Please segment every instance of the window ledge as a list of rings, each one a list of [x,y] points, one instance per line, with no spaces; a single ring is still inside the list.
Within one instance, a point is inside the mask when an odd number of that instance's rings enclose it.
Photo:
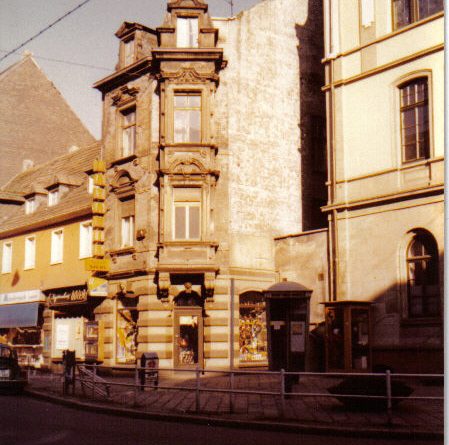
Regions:
[[[109,251],[110,256],[112,257],[116,256],[127,255],[132,254],[136,252],[136,248],[133,246],[128,246],[122,248],[116,249]]]
[[[50,262],[50,265],[58,265],[63,263],[62,259],[61,261],[56,261]]]
[[[412,318],[402,319],[401,322],[401,327],[406,327],[427,326],[438,326],[442,324],[442,322],[441,318],[435,317],[428,317],[424,318]]]
[[[110,167],[114,167],[112,166],[124,164],[132,161],[137,158],[137,156],[134,152],[134,154],[124,157],[122,157],[111,162],[109,166]]]

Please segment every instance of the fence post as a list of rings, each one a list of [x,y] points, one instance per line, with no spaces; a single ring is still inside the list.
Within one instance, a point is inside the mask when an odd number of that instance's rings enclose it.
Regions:
[[[386,371],[386,383],[387,403],[387,407],[388,425],[392,425],[392,397],[391,376],[391,372],[388,368]]]
[[[196,368],[196,411],[197,413],[200,412],[200,372],[199,365],[197,365]]]
[[[95,384],[96,370],[97,372],[96,366],[98,365],[94,364],[92,370],[92,399],[95,399]]]
[[[134,382],[134,405],[137,406],[137,402],[139,385],[139,377],[138,362],[136,361],[135,373]]]
[[[234,387],[234,372],[231,371],[230,376],[230,413],[234,413],[234,391],[233,393]]]
[[[285,416],[285,370],[283,369],[281,369],[280,374],[280,386],[281,406],[281,411],[280,416],[283,417]]]

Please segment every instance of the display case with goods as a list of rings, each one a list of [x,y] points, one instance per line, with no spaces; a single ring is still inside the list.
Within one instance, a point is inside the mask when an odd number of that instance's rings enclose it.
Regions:
[[[87,321],[85,324],[84,335],[85,357],[85,362],[102,362],[104,358],[104,326],[102,321]]]

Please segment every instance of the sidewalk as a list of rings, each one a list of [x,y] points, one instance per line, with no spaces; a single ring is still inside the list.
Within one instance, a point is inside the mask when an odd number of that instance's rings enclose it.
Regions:
[[[200,411],[196,412],[195,374],[166,372],[160,371],[159,389],[145,388],[144,392],[129,386],[118,386],[117,384],[134,384],[134,379],[130,377],[105,377],[110,384],[110,399],[99,396],[92,398],[92,391],[87,389],[83,395],[80,383],[76,383],[75,396],[63,396],[60,376],[44,375],[31,376],[27,392],[32,395],[49,398],[52,400],[74,405],[80,405],[117,414],[183,419],[206,419],[208,423],[218,422],[222,424],[245,426],[255,425],[281,429],[296,429],[326,432],[330,434],[339,433],[358,434],[368,436],[378,436],[418,438],[442,438],[444,425],[443,400],[403,400],[393,411],[393,421],[389,426],[386,412],[364,411],[350,411],[332,397],[312,396],[308,397],[292,396],[286,398],[283,416],[280,395],[244,394],[236,394],[233,399],[232,411],[230,394],[211,391],[200,391]],[[279,392],[280,384],[278,375],[236,375],[234,388],[259,392],[270,391]],[[312,393],[327,393],[327,388],[340,380],[336,378],[308,376],[302,376],[300,383],[293,386],[293,392]],[[201,376],[201,389],[213,390],[230,388],[230,377],[220,374]],[[413,396],[443,396],[443,386],[426,386],[418,381],[407,382],[414,388]],[[188,388],[193,390],[173,389],[163,389],[164,385]]]

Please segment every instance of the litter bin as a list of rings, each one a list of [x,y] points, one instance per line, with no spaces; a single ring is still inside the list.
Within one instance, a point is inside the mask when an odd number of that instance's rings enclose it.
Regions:
[[[142,392],[147,382],[152,384],[154,387],[158,387],[158,381],[159,359],[157,352],[146,352],[141,355],[140,361],[140,369],[139,373],[141,388]]]

